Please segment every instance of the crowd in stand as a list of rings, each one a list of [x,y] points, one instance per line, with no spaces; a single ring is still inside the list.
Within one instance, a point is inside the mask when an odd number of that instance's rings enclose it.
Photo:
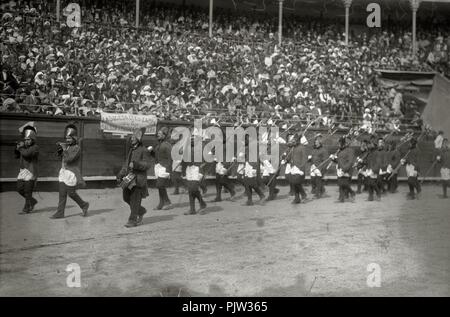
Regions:
[[[108,1],[107,7],[82,7],[83,28],[70,28],[63,23],[58,25],[51,16],[52,9],[46,1],[21,2],[11,6],[5,3],[0,28],[0,48],[2,53],[0,87],[1,91],[1,111],[51,114],[56,115],[98,116],[102,112],[126,112],[138,114],[155,114],[159,119],[182,120],[204,117],[222,122],[240,120],[251,122],[265,118],[288,120],[306,120],[322,114],[324,125],[345,124],[351,122],[396,128],[403,124],[421,126],[417,105],[402,100],[402,93],[384,88],[377,82],[376,69],[428,71],[436,69],[449,75],[449,33],[419,33],[419,51],[417,61],[410,56],[411,37],[408,33],[383,31],[369,35],[365,33],[353,36],[349,47],[344,46],[341,27],[329,21],[296,19],[292,17],[285,17],[283,33],[283,46],[277,47],[276,17],[236,16],[226,12],[215,12],[213,38],[208,37],[208,15],[205,9],[161,6],[143,7],[141,14],[141,29],[127,27],[134,23],[134,6],[114,5],[121,2]]]

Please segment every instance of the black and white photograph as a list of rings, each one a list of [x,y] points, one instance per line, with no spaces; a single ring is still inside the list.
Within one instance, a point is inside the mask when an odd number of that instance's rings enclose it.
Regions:
[[[167,308],[177,312],[202,312],[211,315],[274,311],[270,297],[449,297],[450,289],[450,0],[13,0],[0,3],[0,297],[117,297],[186,298]],[[214,304],[211,298],[235,298]]]

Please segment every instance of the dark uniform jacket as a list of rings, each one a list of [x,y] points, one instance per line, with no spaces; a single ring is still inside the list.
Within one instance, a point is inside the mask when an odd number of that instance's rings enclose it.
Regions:
[[[305,177],[305,169],[308,155],[307,154],[306,147],[300,144],[294,146],[288,155],[286,159],[287,162],[291,164],[291,168],[296,167],[304,173],[303,175],[297,174],[292,174],[292,171],[291,174],[288,179],[290,183],[291,184],[301,184],[303,181]]]
[[[437,155],[441,158],[439,162],[438,163],[441,168],[449,168],[450,170],[450,149],[448,148],[443,148],[439,150]]]
[[[299,169],[304,172],[307,160],[307,156],[306,147],[300,144],[296,145],[288,157],[288,161],[291,163],[291,166],[295,166]]]
[[[250,157],[250,151],[251,147],[247,144],[245,147],[245,152],[244,150],[245,156],[245,162],[252,166],[256,171],[256,177],[251,177],[247,176],[245,170],[245,166],[244,169],[244,183],[249,186],[258,186],[258,184],[261,180],[260,161],[257,155],[256,158],[256,162],[254,158],[255,157]],[[254,150],[257,150],[257,147],[255,146]]]
[[[372,170],[375,175],[378,175],[381,167],[382,161],[382,152],[376,149],[371,149],[373,150],[368,150],[370,151],[366,159],[366,163],[367,169],[368,169]]]
[[[152,152],[152,154],[155,158],[155,164],[159,164],[166,168],[166,172],[171,172],[172,164],[172,160],[171,155],[172,147],[170,143],[164,140],[157,145]]]
[[[279,152],[281,157],[280,161],[280,165],[281,164],[281,159],[285,159],[287,164],[286,156],[292,148],[293,147],[290,147],[286,144],[280,144],[279,147]],[[282,165],[279,166],[281,167],[280,170],[280,174],[285,174],[285,172],[286,164]]]
[[[346,148],[340,151],[337,155],[337,162],[338,168],[342,169],[343,172],[351,175],[353,170],[353,166],[355,157],[354,156],[354,152],[350,147],[346,147]]]
[[[387,151],[384,149],[377,149],[378,154],[377,157],[379,164],[379,169],[381,169],[384,171],[386,171],[388,164],[388,151]]]
[[[85,183],[81,174],[80,166],[81,160],[81,148],[79,144],[75,144],[67,147],[62,153],[62,161],[65,168],[75,174],[77,181],[77,185],[84,185]]]
[[[387,162],[389,166],[389,163],[394,170],[400,163],[401,158],[401,154],[399,150],[395,149],[390,151],[389,151],[387,155]]]
[[[322,172],[322,174],[326,167],[325,164],[321,164],[328,158],[328,151],[322,146],[321,146],[318,148],[314,147],[312,150],[311,154],[312,158],[311,163],[315,165],[317,168],[321,163],[320,171]]]
[[[417,148],[414,148],[410,150],[408,154],[405,158],[406,162],[406,164],[410,164],[416,167],[416,171],[417,170],[418,164],[419,153]]]
[[[149,151],[141,144],[136,148],[131,147],[128,152],[126,160],[119,174],[119,178],[125,177],[129,172],[133,172],[136,176],[136,186],[138,187],[147,188],[147,171],[149,168],[151,163]],[[129,164],[133,161],[133,168],[131,171],[129,168]]]
[[[21,169],[26,169],[32,173],[35,179],[38,175],[38,163],[39,149],[38,145],[34,144],[29,147],[23,147],[19,149],[15,149],[15,153],[16,157],[20,159],[19,163]]]
[[[358,158],[362,160],[362,162],[355,162],[354,165],[358,170],[361,169],[365,168],[367,166],[367,162],[370,152],[369,154],[369,149],[364,150],[358,149]]]

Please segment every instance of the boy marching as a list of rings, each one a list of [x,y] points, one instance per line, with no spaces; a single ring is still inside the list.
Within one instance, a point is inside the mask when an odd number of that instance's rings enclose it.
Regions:
[[[314,139],[314,144],[313,149],[311,155],[308,156],[308,160],[311,164],[310,170],[310,174],[313,192],[316,198],[321,198],[325,191],[323,181],[324,169],[323,167],[319,167],[322,162],[326,160],[328,154],[327,150],[323,147],[322,142],[322,134],[317,134]]]
[[[65,127],[65,143],[59,142],[57,144],[57,152],[62,161],[62,166],[59,173],[59,201],[57,211],[51,218],[55,219],[60,218],[64,218],[65,208],[67,199],[67,195],[74,200],[82,210],[83,216],[86,218],[89,206],[89,203],[82,200],[82,198],[77,194],[76,190],[79,186],[84,187],[85,183],[82,177],[79,165],[81,161],[81,149],[77,133],[76,125],[70,124]]]
[[[39,148],[36,143],[37,135],[37,130],[34,125],[34,122],[30,122],[20,128],[19,131],[22,134],[23,140],[18,142],[15,149],[15,155],[20,161],[20,168],[17,180],[17,190],[19,194],[25,198],[25,204],[22,211],[25,213],[31,212],[38,201],[32,196],[38,174],[38,164]]]
[[[122,183],[123,193],[123,199],[130,207],[130,215],[126,224],[125,227],[135,227],[142,224],[144,214],[146,213],[146,209],[141,204],[143,199],[149,196],[147,184],[147,171],[150,167],[150,154],[147,148],[144,147],[142,143],[142,139],[145,132],[145,128],[134,131],[130,141],[130,148],[125,162],[118,176],[118,180]]]

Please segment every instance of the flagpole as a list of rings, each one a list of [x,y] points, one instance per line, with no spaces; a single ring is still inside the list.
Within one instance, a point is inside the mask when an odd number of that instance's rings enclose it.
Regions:
[[[417,57],[417,52],[416,33],[416,23],[417,13],[420,3],[420,1],[418,0],[410,0],[410,3],[412,11],[412,50],[413,58],[416,59]]]
[[[209,3],[209,36],[211,39],[212,35],[212,31],[213,19],[213,4],[214,0],[210,0]]]
[[[139,26],[140,9],[140,0],[136,0],[136,20],[135,25],[137,29]]]
[[[349,40],[349,9],[352,3],[352,0],[342,0],[344,1],[345,11],[345,45],[348,46]]]
[[[285,0],[279,0],[279,18],[278,35],[278,42],[279,46],[281,46],[282,40],[282,23],[283,5],[283,1]]]
[[[60,0],[57,0],[56,3],[56,20],[59,24],[60,20]]]

